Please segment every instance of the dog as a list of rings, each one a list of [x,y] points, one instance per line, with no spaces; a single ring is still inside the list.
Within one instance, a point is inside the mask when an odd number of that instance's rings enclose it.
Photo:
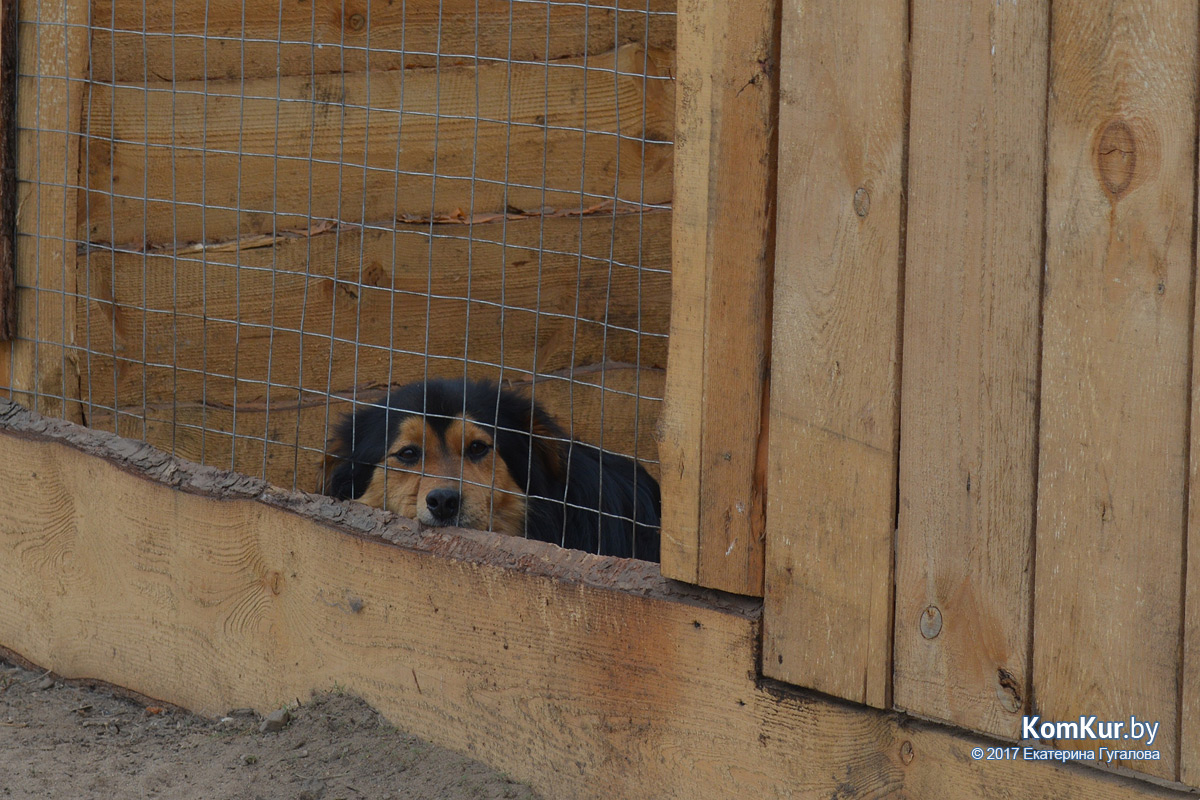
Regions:
[[[322,492],[337,499],[353,499],[412,518],[428,526],[458,526],[526,537],[603,555],[659,561],[660,489],[656,480],[636,461],[568,438],[550,414],[523,394],[486,381],[432,380],[397,387],[378,405],[366,405],[338,422],[328,448]]]

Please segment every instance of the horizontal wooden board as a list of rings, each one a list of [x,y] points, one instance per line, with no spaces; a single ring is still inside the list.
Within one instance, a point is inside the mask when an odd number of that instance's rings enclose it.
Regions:
[[[671,200],[674,98],[670,52],[629,45],[600,56],[559,60],[549,64],[484,63],[480,65],[249,80],[92,86],[86,108],[84,152],[89,190],[79,211],[80,239],[117,243],[219,241],[310,224],[314,218],[363,223],[397,218],[494,212],[506,209],[590,208],[611,197],[634,203],[665,203]]]
[[[275,247],[185,254],[88,253],[79,257],[88,278],[77,314],[86,403],[139,413],[144,406],[166,404],[241,407],[249,403],[295,399],[301,385],[307,392],[332,393],[358,386],[384,386],[409,382],[426,376],[469,376],[511,380],[609,361],[664,368],[669,314],[669,213],[520,220],[488,225],[436,227],[433,239],[424,225],[386,231],[361,229],[281,240]]]
[[[381,513],[264,489],[259,482],[189,466],[96,433],[38,421],[0,400],[0,480],[20,502],[0,504],[0,644],[63,676],[104,680],[211,715],[239,707],[271,708],[336,685],[363,697],[404,730],[490,763],[549,797],[593,798],[892,797],[971,799],[1088,797],[1097,800],[1191,797],[1083,768],[1026,761],[977,761],[969,751],[989,743],[947,729],[815,696],[789,694],[756,682],[759,629],[755,608],[743,600],[682,588],[660,577],[654,564],[562,552],[551,545],[476,532],[416,531],[402,521],[383,526]]]
[[[615,45],[639,40],[658,47],[673,47],[675,33],[674,0],[590,0],[586,2],[509,2],[505,0],[424,0],[386,3],[367,0],[313,0],[304,4],[237,0],[208,0],[204,2],[145,3],[96,0],[93,5],[92,80],[126,82],[267,77],[470,64],[477,58],[536,61],[604,52]]]
[[[318,490],[329,427],[357,406],[350,392],[331,397],[312,395],[298,405],[296,401],[243,406],[237,408],[170,405],[125,410],[116,415],[101,408],[88,414],[88,426],[144,441],[181,458],[262,478],[275,485],[309,491]],[[565,378],[543,378],[537,382],[536,397],[575,438],[639,460],[656,478],[659,474],[655,436],[664,380],[664,371],[611,365],[603,371],[576,372],[573,383]],[[358,402],[376,402],[384,390],[363,391]],[[528,391],[530,384],[524,380],[510,385]]]

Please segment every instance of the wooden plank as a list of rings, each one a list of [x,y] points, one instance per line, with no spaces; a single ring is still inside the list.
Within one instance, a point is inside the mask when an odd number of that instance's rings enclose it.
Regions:
[[[1187,468],[1189,341],[1191,323],[1196,129],[1197,7],[1193,4],[1158,4],[1116,0],[1102,4],[1072,1],[1053,4],[1047,176],[1047,226],[1033,655],[1034,695],[1043,719],[1067,720],[1094,714],[1101,720],[1137,719],[1161,723],[1156,743],[1161,761],[1128,763],[1126,767],[1174,779],[1178,760],[1183,551]]]
[[[16,159],[17,129],[16,85],[18,80],[17,57],[18,0],[3,0],[0,4],[0,342],[8,341],[16,337],[16,225],[17,163]]]
[[[519,220],[500,225],[439,226],[431,239],[426,226],[410,226],[397,231],[350,229],[343,232],[283,239],[273,247],[178,254],[85,253],[79,257],[90,280],[78,310],[87,406],[139,412],[148,405],[173,403],[236,407],[250,403],[295,400],[299,390],[328,394],[356,386],[406,383],[429,375],[519,379],[607,361],[664,367],[669,312],[669,213]]]
[[[770,422],[772,433],[768,490],[766,600],[764,615],[764,674],[880,708],[889,705],[893,538],[895,519],[897,373],[907,10],[904,2],[821,3],[810,7],[787,1],[784,6],[781,76],[779,210]]]
[[[1200,346],[1200,302],[1193,311],[1190,431],[1186,543],[1185,588],[1183,630],[1183,662],[1180,712],[1181,716],[1179,781],[1191,786],[1200,786],[1200,403],[1196,391],[1200,384],[1200,359],[1195,358]]]
[[[86,132],[89,193],[80,214],[80,239],[128,244],[218,241],[310,224],[313,218],[363,223],[413,215],[418,218],[550,208],[588,209],[613,196],[635,204],[670,202],[672,185],[673,84],[669,79],[672,54],[629,44],[605,55],[536,64],[485,63],[481,65],[234,81],[188,82],[92,88]]]
[[[676,146],[681,167],[675,188],[674,269],[673,295],[678,317],[672,321],[671,358],[663,432],[665,488],[663,574],[740,594],[762,595],[766,454],[766,406],[770,337],[772,271],[774,259],[774,216],[779,0],[732,4],[702,0],[678,18],[680,48]]]
[[[69,351],[75,330],[74,304],[70,299],[76,284],[73,254],[79,159],[83,77],[87,72],[87,38],[88,2],[81,0],[45,4],[29,2],[20,3],[18,57],[21,75],[17,87],[18,173],[16,280],[17,326],[15,341],[0,344],[0,361],[11,361],[8,385],[14,398],[45,413],[79,419],[77,370]]]
[[[93,15],[93,81],[142,84],[151,80],[188,80],[268,77],[471,64],[477,59],[537,61],[605,52],[618,45],[639,40],[655,47],[674,48],[675,0],[601,0],[584,3],[509,2],[505,0],[421,0],[402,3],[335,0],[315,0],[305,5],[217,0],[202,3],[135,3],[95,0]]]
[[[756,682],[759,624],[747,601],[682,588],[660,577],[654,565],[559,551],[551,545],[478,532],[416,531],[402,521],[382,526],[379,512],[267,490],[255,481],[183,464],[92,432],[48,427],[1,407],[0,478],[22,501],[0,506],[0,644],[68,678],[101,679],[212,715],[237,707],[269,708],[335,685],[361,696],[407,731],[488,762],[549,797],[597,798],[876,797],[1005,798],[1185,799],[1188,795],[1069,765],[974,760],[970,748],[989,744],[950,729]]]
[[[1030,709],[1033,530],[1037,457],[1037,413],[1049,7],[1046,1],[998,5],[988,1],[921,0],[913,8],[911,107],[904,304],[903,383],[896,573],[894,704],[899,708],[1010,739],[1020,738],[1021,716]]]
[[[138,409],[127,409],[116,415],[106,409],[94,410],[88,418],[88,426],[144,441],[181,458],[262,478],[274,485],[318,492],[329,426],[355,407],[354,392],[346,390],[331,397],[313,394],[302,401],[274,401],[269,408],[261,403],[230,407],[169,403]],[[664,370],[607,365],[602,374],[598,365],[591,371],[576,371],[573,383],[565,378],[545,378],[537,382],[537,399],[578,439],[639,460],[652,475],[658,476],[657,445],[654,438],[664,382]],[[384,390],[358,393],[358,402],[373,402]],[[509,384],[528,391],[528,380]]]

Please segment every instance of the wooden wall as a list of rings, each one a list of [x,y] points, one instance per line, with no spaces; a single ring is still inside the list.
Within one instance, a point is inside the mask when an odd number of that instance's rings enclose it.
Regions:
[[[89,425],[145,440],[186,457],[259,475],[286,486],[313,487],[329,424],[358,401],[376,401],[384,388],[430,375],[497,379],[535,392],[581,438],[643,460],[657,474],[655,431],[663,392],[670,299],[674,25],[672,2],[547,5],[447,0],[393,5],[320,0],[301,9],[276,4],[208,3],[203,12],[180,3],[129,4],[95,0],[79,150],[81,191],[74,197],[78,300],[69,304],[83,413]]]
[[[914,0],[910,3],[784,3],[779,126],[779,191],[767,524],[763,671],[767,675],[875,706],[897,708],[1010,740],[1020,738],[1022,716],[1158,721],[1160,760],[1121,764],[1157,778],[1200,785],[1200,610],[1194,492],[1199,474],[1194,400],[1198,23],[1195,4],[1128,1],[1003,3]],[[1114,742],[1054,740],[1055,747],[1112,747]]]

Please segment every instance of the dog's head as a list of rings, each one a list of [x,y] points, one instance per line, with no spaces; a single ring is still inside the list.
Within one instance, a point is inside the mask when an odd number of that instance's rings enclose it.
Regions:
[[[379,404],[366,404],[339,424],[330,443],[323,492],[338,499],[352,498],[436,526],[450,525],[524,535],[528,494],[542,494],[560,480],[563,434],[550,417],[527,397],[486,382],[437,380],[400,387]]]

